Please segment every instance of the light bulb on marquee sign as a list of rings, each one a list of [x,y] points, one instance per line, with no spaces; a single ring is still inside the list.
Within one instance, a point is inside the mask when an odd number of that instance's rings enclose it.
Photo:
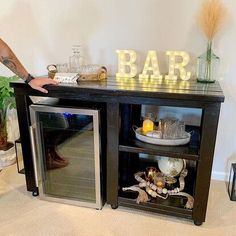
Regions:
[[[185,68],[188,64],[190,60],[190,57],[188,53],[183,51],[166,51],[166,55],[169,56],[169,70],[168,75],[164,76],[166,80],[177,80],[176,70],[178,70],[181,79],[186,81],[190,79],[191,75],[191,72],[187,71]],[[136,63],[137,55],[134,50],[117,50],[118,58],[118,73],[116,73],[116,77],[134,78],[137,74],[137,67]],[[142,73],[139,76],[140,79],[158,79],[160,80],[164,77],[160,73],[158,60],[156,51],[150,50],[147,55]]]
[[[118,63],[118,73],[115,75],[118,77],[126,77],[131,78],[136,76],[137,74],[137,65],[133,63],[135,63],[136,62],[137,56],[136,52],[133,50],[117,50],[118,58],[119,62]]]
[[[183,51],[167,51],[166,54],[167,55],[169,56],[169,71],[168,75],[165,76],[165,79],[173,80],[177,80],[177,76],[175,75],[175,71],[176,69],[179,70],[180,74],[180,78],[183,80],[189,80],[191,76],[191,72],[186,72],[185,68],[184,67],[189,63],[190,59],[190,58],[189,54]],[[182,57],[182,62],[177,63],[176,60],[177,57]]]
[[[139,78],[143,78],[145,79],[150,77],[148,72],[152,72],[151,77],[151,79],[162,79],[162,75],[160,73],[158,61],[156,52],[152,50],[151,49],[148,53],[145,63],[144,68],[142,74],[139,75]]]

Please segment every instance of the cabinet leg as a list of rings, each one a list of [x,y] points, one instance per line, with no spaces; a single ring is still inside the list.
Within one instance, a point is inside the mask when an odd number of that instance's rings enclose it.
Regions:
[[[194,220],[194,224],[197,226],[201,226],[203,222],[195,221]]]
[[[117,209],[118,208],[118,204],[111,204],[111,208],[113,209]]]
[[[118,206],[118,186],[119,182],[118,177],[119,153],[119,104],[117,103],[107,103],[107,157],[107,203],[110,204],[113,209],[116,209]]]

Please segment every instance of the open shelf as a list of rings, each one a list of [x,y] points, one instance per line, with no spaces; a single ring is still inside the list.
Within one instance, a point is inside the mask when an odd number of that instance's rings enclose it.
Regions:
[[[119,151],[123,152],[140,153],[148,154],[153,155],[167,156],[169,157],[186,159],[191,160],[198,160],[199,158],[199,148],[192,148],[188,145],[180,146],[166,146],[154,145],[146,143],[136,140],[129,140],[126,144],[120,145],[119,146]]]
[[[199,128],[195,127],[188,127],[187,130],[189,133],[189,130],[193,131],[193,135],[191,137],[190,143],[186,145],[178,146],[165,146],[155,145],[143,142],[138,140],[134,138],[130,139],[127,141],[122,141],[121,139],[121,142],[119,146],[119,151],[123,152],[140,153],[155,155],[166,156],[176,158],[181,158],[189,160],[193,160],[197,161],[199,158],[199,145],[200,141]]]
[[[132,193],[128,192],[124,192],[119,194],[118,200],[118,204],[121,206],[128,207],[140,210],[159,213],[164,214],[180,217],[191,219],[192,219],[192,210],[184,208],[185,207],[181,208],[179,207],[180,205],[184,206],[187,200],[183,197],[176,196],[172,196],[165,200],[161,199],[153,199],[150,201],[146,203],[141,203],[137,204],[135,198],[136,198],[138,194],[134,195],[132,191]]]
[[[138,184],[133,175],[139,171],[145,171],[146,168],[152,166],[158,169],[158,165],[157,160],[159,158],[152,155],[142,156],[138,153],[126,152],[120,152],[119,165],[119,182],[118,201],[118,205],[137,209],[142,210],[171,215],[192,219],[192,209],[186,209],[185,206],[188,198],[181,196],[170,196],[166,199],[156,198],[152,198],[149,196],[151,200],[145,203],[141,203],[137,204],[135,199],[139,196],[137,192],[129,191],[122,191],[122,187],[129,187]],[[188,174],[185,178],[185,189],[181,192],[186,192],[193,196],[195,195],[195,187],[196,171],[197,161],[191,160],[187,160],[187,166]],[[179,183],[178,181],[171,187],[179,187]]]

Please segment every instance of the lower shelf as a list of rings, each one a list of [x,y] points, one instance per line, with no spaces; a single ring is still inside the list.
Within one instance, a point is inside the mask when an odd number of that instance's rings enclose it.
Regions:
[[[192,216],[192,210],[187,209],[183,208],[178,207],[181,205],[184,206],[186,201],[187,200],[181,197],[171,197],[170,196],[168,200],[157,199],[150,201],[151,202],[137,204],[135,199],[131,198],[124,197],[123,193],[122,196],[118,197],[118,205],[121,206],[137,209],[152,212],[179,217],[180,217],[188,219],[193,219]]]

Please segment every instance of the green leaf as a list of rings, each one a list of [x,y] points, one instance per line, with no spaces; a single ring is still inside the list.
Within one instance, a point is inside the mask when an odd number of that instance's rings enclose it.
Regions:
[[[4,123],[6,119],[6,112],[8,107],[10,108],[14,108],[16,107],[13,88],[10,87],[10,82],[18,80],[19,78],[18,76],[14,76],[10,77],[0,76],[0,125]]]

